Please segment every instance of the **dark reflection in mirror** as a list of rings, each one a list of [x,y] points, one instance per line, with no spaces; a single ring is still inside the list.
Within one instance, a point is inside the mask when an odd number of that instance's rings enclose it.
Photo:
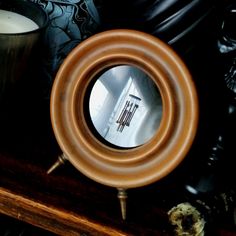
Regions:
[[[92,122],[98,133],[108,142],[116,146],[124,148],[130,148],[139,146],[151,139],[156,132],[160,124],[162,116],[162,101],[160,93],[156,85],[150,77],[141,70],[133,66],[125,65],[121,65],[109,69],[100,76],[96,81],[91,91],[89,102],[89,111]]]

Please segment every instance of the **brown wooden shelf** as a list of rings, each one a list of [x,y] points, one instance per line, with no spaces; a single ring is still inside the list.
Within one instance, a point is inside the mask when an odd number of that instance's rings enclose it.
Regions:
[[[45,166],[41,165],[30,164],[25,160],[16,160],[9,156],[5,155],[0,155],[1,176],[0,177],[0,212],[7,215],[50,231],[60,235],[79,235],[83,233],[90,235],[169,235],[166,231],[168,224],[164,209],[162,209],[147,201],[149,199],[153,201],[153,189],[149,189],[144,192],[137,190],[130,190],[130,195],[128,203],[128,218],[126,222],[122,221],[119,209],[119,203],[116,197],[116,189],[109,188],[96,183],[79,174],[73,167],[68,165],[63,167],[51,176],[47,176]],[[162,202],[156,199],[158,205]]]
[[[34,200],[18,195],[3,188],[0,188],[0,212],[6,214],[10,216],[29,223],[60,235],[79,235],[88,233],[92,235],[126,235],[124,232],[114,229],[111,227],[94,222],[83,216],[70,212],[50,206],[44,203],[41,203],[36,200]]]

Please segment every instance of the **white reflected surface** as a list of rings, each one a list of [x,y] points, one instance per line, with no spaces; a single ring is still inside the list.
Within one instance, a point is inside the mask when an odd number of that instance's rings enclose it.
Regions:
[[[102,137],[109,142],[119,147],[128,148],[135,147],[143,144],[150,140],[156,132],[160,124],[162,116],[162,102],[160,94],[156,85],[144,72],[137,68],[132,66],[125,65],[123,66],[117,66],[110,69],[101,75],[95,83],[92,89],[89,102],[89,110],[91,118],[95,128]]]
[[[22,33],[32,31],[38,29],[39,27],[35,22],[28,18],[24,16],[14,12],[3,10],[0,9],[0,33],[11,33],[9,34]]]

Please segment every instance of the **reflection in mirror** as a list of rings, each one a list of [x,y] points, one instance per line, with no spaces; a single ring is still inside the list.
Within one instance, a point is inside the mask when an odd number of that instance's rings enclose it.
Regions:
[[[156,85],[148,75],[141,70],[133,66],[125,65],[116,66],[103,73],[96,81],[92,89],[89,100],[89,111],[92,122],[97,131],[105,140],[114,145],[123,148],[129,148],[136,147],[145,143],[153,137],[157,130],[160,124],[162,116],[162,101],[160,93]]]

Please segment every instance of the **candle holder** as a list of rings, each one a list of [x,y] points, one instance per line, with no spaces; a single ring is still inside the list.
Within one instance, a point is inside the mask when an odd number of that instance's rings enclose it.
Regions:
[[[0,2],[0,71],[0,97],[2,97],[11,86],[27,71],[27,67],[29,66],[30,56],[32,56],[32,52],[38,41],[43,30],[47,26],[48,18],[46,12],[40,7],[36,4],[32,2],[22,1],[12,0],[14,1],[6,1]]]

